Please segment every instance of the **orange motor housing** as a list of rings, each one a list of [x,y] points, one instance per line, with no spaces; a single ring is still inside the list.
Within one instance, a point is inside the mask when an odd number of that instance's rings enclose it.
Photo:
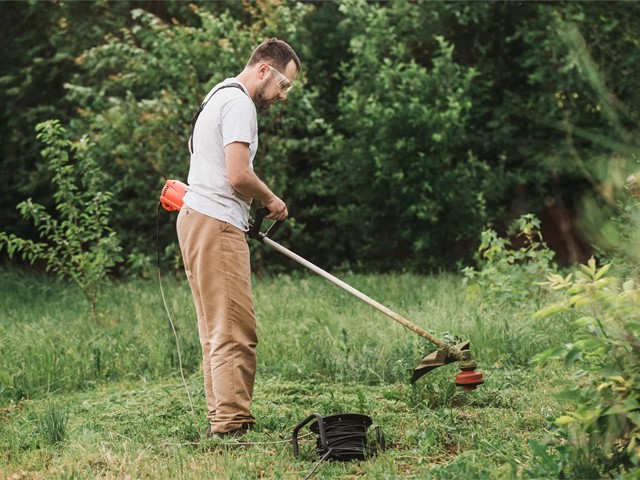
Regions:
[[[167,180],[162,190],[160,197],[160,201],[163,208],[168,211],[178,211],[182,208],[183,202],[183,198],[186,192],[187,185],[178,180]]]

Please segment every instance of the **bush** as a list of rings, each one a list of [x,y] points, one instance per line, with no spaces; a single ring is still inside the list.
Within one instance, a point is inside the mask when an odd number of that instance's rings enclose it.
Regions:
[[[613,276],[607,276],[611,264],[598,268],[595,260],[591,259],[587,265],[581,265],[578,271],[565,277],[555,274],[549,274],[546,285],[549,289],[562,292],[562,299],[538,312],[536,317],[543,317],[570,310],[582,315],[572,323],[576,326],[574,341],[558,348],[541,353],[536,359],[541,366],[553,359],[578,367],[567,390],[561,398],[576,405],[555,420],[556,429],[556,454],[547,453],[544,445],[537,445],[538,461],[542,464],[560,466],[559,471],[581,478],[632,472],[639,473],[640,453],[640,286],[637,279],[630,278],[624,281]]]
[[[105,279],[109,271],[121,258],[119,240],[108,224],[111,211],[109,204],[112,194],[105,189],[105,177],[91,156],[87,154],[90,144],[85,136],[75,143],[65,138],[66,132],[57,119],[39,124],[36,128],[37,136],[46,146],[42,153],[53,176],[53,184],[57,187],[53,195],[58,216],[48,213],[45,208],[29,199],[17,205],[22,217],[33,221],[43,241],[37,242],[0,231],[0,249],[4,247],[10,256],[19,253],[32,264],[36,261],[44,261],[47,269],[64,278],[70,279],[82,290],[90,304],[93,317],[97,321],[97,300],[100,283]]]
[[[550,272],[555,272],[557,268],[553,262],[554,254],[545,244],[540,230],[540,222],[533,214],[526,214],[517,219],[511,226],[509,232],[511,240],[501,237],[492,229],[486,229],[481,234],[481,242],[478,250],[481,266],[479,270],[469,267],[464,267],[465,283],[469,285],[471,291],[480,290],[482,293],[500,301],[520,302],[543,292],[535,282],[542,279]]]
[[[104,44],[91,48],[76,59],[81,71],[66,84],[67,100],[78,106],[79,115],[72,127],[78,131],[88,131],[97,147],[94,154],[103,171],[112,179],[115,212],[113,226],[121,236],[129,271],[144,272],[152,265],[154,243],[150,234],[156,230],[155,211],[162,186],[167,178],[186,179],[189,167],[189,154],[186,143],[191,132],[190,120],[208,91],[217,83],[241,71],[253,48],[268,37],[276,35],[287,40],[296,48],[296,24],[307,9],[265,4],[255,8],[247,6],[247,17],[255,16],[256,21],[244,23],[227,11],[216,15],[207,10],[213,5],[190,5],[194,26],[177,21],[169,22],[141,9],[132,9],[133,26],[107,36]],[[290,96],[304,105],[291,114],[298,117],[296,121],[282,120],[282,107],[275,107],[268,115],[260,115],[260,130],[270,142],[263,141],[254,162],[255,171],[279,192],[285,189],[289,167],[286,160],[302,142],[289,141],[293,129],[304,129],[312,110],[304,100],[307,95],[304,88],[296,88]],[[159,223],[160,237],[175,242],[175,215],[171,221]],[[178,253],[174,247],[169,253],[175,257]],[[297,87],[305,82],[301,74]]]
[[[475,239],[486,218],[482,186],[486,165],[471,152],[464,141],[469,113],[474,104],[468,90],[478,73],[474,68],[461,65],[454,60],[454,47],[443,36],[431,35],[425,41],[422,29],[427,17],[422,17],[418,8],[406,3],[398,3],[388,8],[379,8],[359,2],[346,2],[343,9],[353,32],[349,49],[354,58],[343,66],[344,86],[338,98],[339,115],[336,132],[328,144],[327,191],[336,201],[327,215],[337,232],[333,243],[344,250],[338,253],[355,267],[359,264],[371,265],[380,269],[425,271],[451,264],[460,257],[470,239]],[[428,42],[429,60],[418,61],[414,50],[418,41]]]

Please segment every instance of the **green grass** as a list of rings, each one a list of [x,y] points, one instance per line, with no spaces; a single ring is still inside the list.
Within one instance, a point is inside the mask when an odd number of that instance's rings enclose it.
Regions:
[[[348,463],[323,462],[313,476],[317,478],[520,478],[531,465],[530,439],[544,439],[551,418],[561,413],[553,396],[566,372],[553,368],[535,369],[528,363],[533,355],[570,337],[566,324],[531,319],[536,303],[496,306],[466,292],[459,277],[446,275],[427,277],[411,275],[360,276],[348,275],[341,278],[414,322],[440,336],[471,339],[472,350],[487,382],[472,393],[454,387],[455,365],[440,368],[411,387],[409,379],[416,362],[432,349],[426,342],[362,302],[316,276],[295,275],[255,280],[254,292],[259,328],[259,367],[253,407],[258,427],[239,445],[204,439],[204,404],[195,316],[188,287],[184,279],[164,278],[164,289],[178,333],[189,391],[195,403],[195,419],[179,375],[175,342],[160,296],[157,281],[130,281],[105,287],[99,305],[101,322],[94,324],[82,295],[70,286],[46,278],[0,270],[0,305],[4,318],[0,325],[0,478],[239,478],[304,478],[317,463],[314,436],[303,438],[300,458],[294,459],[290,442],[293,427],[314,411],[324,416],[343,412],[367,414],[384,430],[389,450],[368,460]]]

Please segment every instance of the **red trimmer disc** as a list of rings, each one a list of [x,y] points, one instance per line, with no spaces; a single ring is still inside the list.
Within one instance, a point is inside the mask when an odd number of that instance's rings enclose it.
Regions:
[[[460,373],[456,375],[455,381],[456,385],[464,388],[464,390],[475,390],[478,385],[484,383],[484,379],[481,372],[476,372],[474,368],[473,370],[464,370]]]

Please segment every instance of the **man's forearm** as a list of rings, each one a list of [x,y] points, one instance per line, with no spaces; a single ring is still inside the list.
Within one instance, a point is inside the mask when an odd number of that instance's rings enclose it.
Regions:
[[[247,169],[240,173],[231,181],[231,185],[238,193],[244,197],[255,199],[265,204],[269,203],[274,196],[273,192],[266,185],[251,169]]]

